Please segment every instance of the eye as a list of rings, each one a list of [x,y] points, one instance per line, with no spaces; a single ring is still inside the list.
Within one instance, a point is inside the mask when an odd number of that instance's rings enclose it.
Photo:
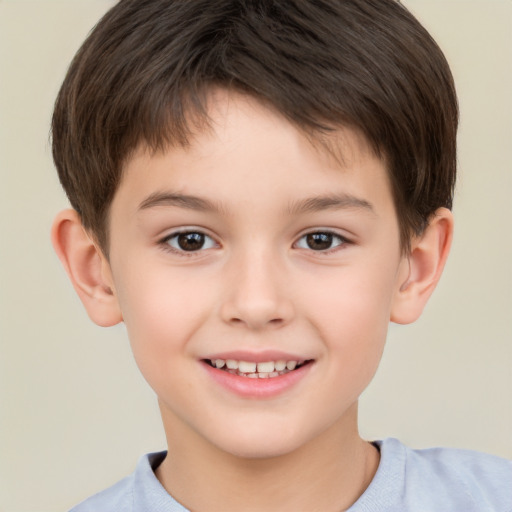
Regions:
[[[193,252],[212,248],[216,246],[216,242],[210,237],[202,232],[191,231],[187,231],[170,235],[163,240],[163,243],[169,246],[175,251],[180,252]]]
[[[300,238],[297,243],[296,246],[303,249],[307,249],[315,251],[328,251],[349,242],[345,238],[337,234],[330,232],[313,232],[305,235]]]

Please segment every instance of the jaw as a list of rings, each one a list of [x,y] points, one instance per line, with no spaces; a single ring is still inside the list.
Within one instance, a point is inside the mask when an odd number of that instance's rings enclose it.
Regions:
[[[355,501],[368,485],[379,463],[368,465],[368,444],[361,440],[357,431],[357,403],[353,403],[342,423],[338,422],[300,446],[280,454],[272,451],[272,443],[276,440],[273,431],[280,430],[271,424],[266,426],[268,454],[261,447],[251,453],[247,448],[229,453],[212,445],[201,436],[193,435],[188,428],[183,437],[179,429],[168,433],[170,457],[166,458],[157,471],[157,476],[164,487],[177,499],[193,510],[209,510],[213,503],[222,503],[222,511],[249,510],[283,511],[319,509],[330,510],[333,503],[343,504],[346,509]],[[281,448],[285,438],[294,437],[294,433],[283,431],[281,435]],[[197,481],[202,482],[200,496],[197,492]],[[237,430],[235,426],[227,435],[233,435]],[[333,488],[338,495],[332,497]],[[247,503],[247,496],[251,496],[251,502]],[[313,484],[304,486],[304,481]],[[194,474],[194,479],[186,476]]]

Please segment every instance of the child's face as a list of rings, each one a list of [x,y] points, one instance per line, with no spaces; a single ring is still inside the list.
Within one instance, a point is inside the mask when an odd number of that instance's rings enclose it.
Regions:
[[[179,432],[183,439],[194,438],[227,452],[248,457],[265,457],[290,452],[332,431],[356,432],[356,403],[376,371],[382,352],[396,294],[407,270],[407,261],[401,257],[398,224],[384,164],[369,151],[362,140],[348,129],[339,134],[342,163],[319,146],[314,147],[303,134],[281,117],[252,100],[239,95],[218,93],[211,109],[214,131],[197,134],[189,148],[174,148],[153,156],[141,150],[127,163],[121,184],[112,204],[110,222],[110,263],[114,288],[139,368],[158,396],[167,433]],[[259,362],[293,361],[306,362],[301,368],[275,377],[255,378],[231,374],[208,364],[213,359]],[[278,367],[263,368],[263,377]]]

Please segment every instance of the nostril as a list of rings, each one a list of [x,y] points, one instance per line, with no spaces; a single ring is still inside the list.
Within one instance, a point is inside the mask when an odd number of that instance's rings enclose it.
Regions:
[[[241,327],[242,325],[250,329],[261,329],[267,327],[278,328],[289,322],[294,317],[292,304],[286,299],[275,300],[265,299],[252,294],[250,297],[244,296],[234,296],[229,299],[224,301],[220,306],[220,315],[223,321],[228,323],[234,327]]]

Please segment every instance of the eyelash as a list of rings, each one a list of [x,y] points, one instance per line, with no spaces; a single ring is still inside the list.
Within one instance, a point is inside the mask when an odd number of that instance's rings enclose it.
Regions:
[[[323,255],[328,255],[339,250],[344,246],[352,243],[345,237],[335,232],[327,230],[318,230],[306,233],[300,237],[294,245],[298,245],[301,240],[306,239],[311,236],[318,235],[326,235],[331,238],[331,244],[336,239],[340,242],[333,247],[325,249],[316,250],[309,247],[301,247],[302,249],[309,250],[315,253]]]
[[[188,229],[171,233],[160,241],[159,244],[166,252],[170,252],[179,256],[184,257],[190,257],[197,256],[197,254],[205,249],[203,245],[197,250],[192,250],[188,251],[184,249],[172,246],[171,241],[175,239],[177,241],[179,236],[184,235],[198,235],[204,238],[202,240],[208,239],[213,247],[206,247],[206,250],[218,245],[213,238],[200,230]]]
[[[171,233],[160,241],[159,244],[164,250],[182,257],[192,257],[205,250],[210,249],[218,245],[212,237],[199,230],[189,229]],[[335,232],[327,230],[318,230],[316,231],[311,231],[302,235],[294,244],[294,247],[297,247],[301,240],[314,235],[321,235],[331,237],[331,245],[336,238],[339,242],[333,247],[316,250],[309,247],[298,247],[318,254],[327,255],[342,249],[342,247],[353,243],[345,237]],[[177,239],[182,235],[198,235],[205,240],[209,240],[210,247],[204,247],[204,244],[196,250],[192,250],[188,251],[185,249],[172,246],[170,242]]]

